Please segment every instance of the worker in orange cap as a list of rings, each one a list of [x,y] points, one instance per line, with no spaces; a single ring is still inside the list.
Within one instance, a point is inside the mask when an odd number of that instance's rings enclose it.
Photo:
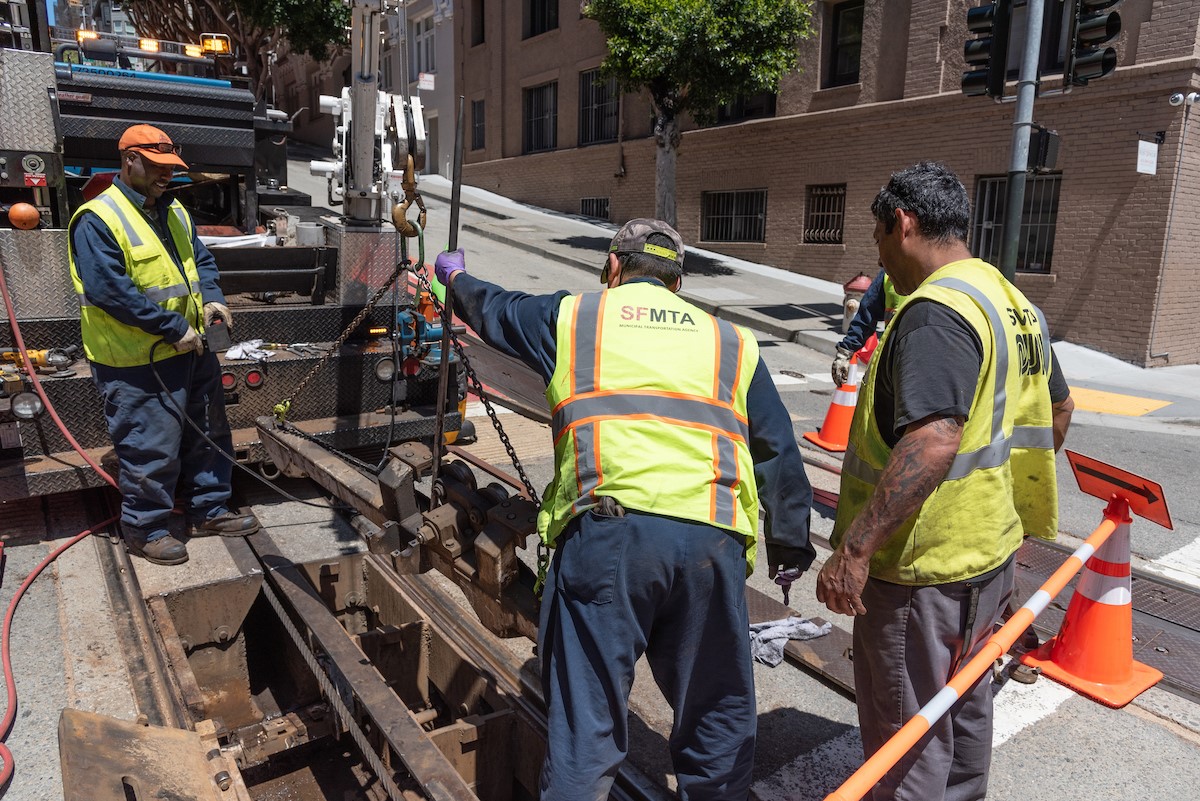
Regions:
[[[164,198],[175,169],[188,169],[177,146],[163,130],[144,124],[129,127],[119,140],[121,171],[110,187],[77,210],[70,223],[69,249],[72,280],[81,306],[81,330],[84,349],[105,402],[105,415],[120,467],[121,523],[129,551],[157,564],[180,564],[189,558],[184,544],[169,533],[168,522],[178,492],[194,535],[242,536],[260,529],[255,516],[230,511],[232,439],[225,411],[218,358],[204,347],[202,332],[217,317],[232,326],[213,256],[197,238],[192,218],[178,201]],[[180,409],[226,453],[220,453],[179,416]]]

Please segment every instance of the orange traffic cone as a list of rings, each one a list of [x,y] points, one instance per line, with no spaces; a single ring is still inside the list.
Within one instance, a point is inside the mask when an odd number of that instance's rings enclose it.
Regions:
[[[1039,667],[1045,675],[1085,695],[1114,708],[1122,707],[1162,678],[1162,672],[1133,660],[1130,561],[1130,518],[1117,525],[1114,532],[1085,564],[1059,633],[1035,652],[1022,656],[1023,664]]]
[[[833,452],[844,452],[847,447],[850,428],[857,400],[859,379],[860,381],[857,355],[851,357],[849,372],[847,382],[838,388],[835,392],[823,424],[818,432],[807,432],[803,434],[804,438],[824,449]]]

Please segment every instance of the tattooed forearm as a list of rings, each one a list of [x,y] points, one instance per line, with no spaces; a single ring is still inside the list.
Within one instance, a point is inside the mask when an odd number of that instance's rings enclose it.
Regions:
[[[894,449],[869,502],[847,533],[845,547],[852,555],[869,557],[901,524],[915,513],[943,479],[955,456],[963,433],[963,420],[959,418],[934,418],[916,422],[908,427]]]

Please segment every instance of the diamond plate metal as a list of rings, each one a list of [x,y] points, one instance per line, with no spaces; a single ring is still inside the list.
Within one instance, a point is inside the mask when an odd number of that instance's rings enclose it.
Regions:
[[[72,318],[79,319],[79,307],[70,280],[68,254],[68,238],[66,229],[34,230],[0,229],[0,257],[9,277],[9,287],[19,319]],[[60,346],[56,344],[38,344],[31,341],[27,345],[34,348]]]
[[[51,104],[47,90],[55,86],[53,60],[53,54],[5,49],[0,49],[0,148],[8,150],[20,150],[40,152],[52,152],[56,150],[55,129]]]
[[[395,229],[390,225],[367,229],[355,229],[337,225],[328,227],[329,243],[339,249],[338,278],[334,302],[346,305],[364,305],[374,291],[383,285],[394,270],[397,259],[397,243]]]

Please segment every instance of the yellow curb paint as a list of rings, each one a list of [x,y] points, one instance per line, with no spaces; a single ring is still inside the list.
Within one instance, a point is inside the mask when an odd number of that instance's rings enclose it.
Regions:
[[[1170,401],[1135,396],[1077,387],[1072,387],[1071,395],[1078,410],[1129,416],[1142,416],[1171,405]]]

